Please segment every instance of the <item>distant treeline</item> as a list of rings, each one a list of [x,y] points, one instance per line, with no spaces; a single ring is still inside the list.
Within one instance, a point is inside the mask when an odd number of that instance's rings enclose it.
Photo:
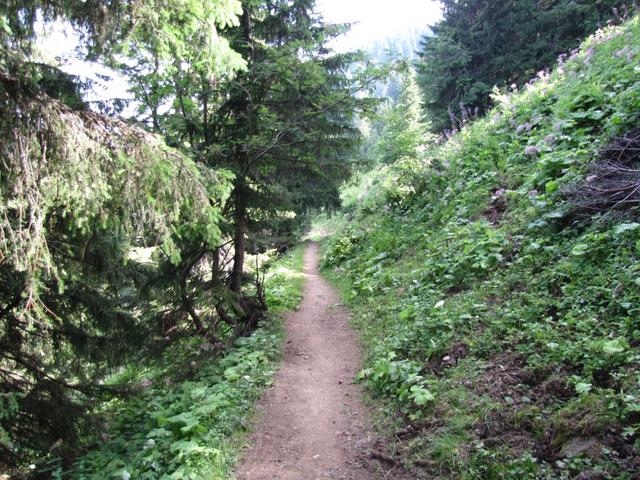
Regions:
[[[619,22],[637,8],[636,2],[624,0],[443,0],[443,19],[432,27],[433,35],[424,36],[420,45],[417,65],[419,72],[419,83],[423,93],[426,110],[434,131],[457,128],[461,118],[470,114],[484,112],[490,104],[490,93],[494,87],[507,88],[514,84],[520,86],[542,70],[554,64],[559,55],[568,53],[579,45],[582,39],[609,22]]]

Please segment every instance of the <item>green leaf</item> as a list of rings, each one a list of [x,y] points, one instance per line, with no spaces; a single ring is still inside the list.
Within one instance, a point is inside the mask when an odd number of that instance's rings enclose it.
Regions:
[[[550,194],[558,190],[559,185],[557,181],[550,181],[546,183],[545,189],[547,194]]]
[[[617,225],[614,229],[614,233],[617,237],[618,236],[625,233],[626,232],[635,230],[639,228],[640,228],[640,223],[634,223],[636,222],[632,223],[624,223]]]
[[[610,354],[614,354],[623,352],[626,348],[626,346],[622,340],[618,339],[614,339],[604,343],[602,349],[605,353]]]
[[[224,375],[227,380],[232,381],[238,380],[240,377],[240,375],[235,368],[230,367],[224,371]]]
[[[413,310],[412,306],[408,306],[400,312],[398,316],[400,321],[406,321],[410,319],[413,315]]]
[[[420,406],[423,406],[432,401],[436,399],[430,391],[419,385],[413,385],[410,390],[411,392],[411,396],[416,404]]]
[[[589,383],[580,382],[575,385],[575,389],[578,394],[582,395],[588,393],[592,389],[592,385],[593,384]]]
[[[167,425],[169,421],[169,419],[165,416],[161,415],[157,415],[156,418],[156,422],[158,426],[159,427],[163,427]]]
[[[589,250],[589,246],[586,244],[577,244],[571,251],[571,255],[576,256],[583,256],[587,254]]]
[[[1,17],[0,15],[0,31],[1,31],[7,35],[12,35],[12,31],[7,20],[6,16],[2,15]]]

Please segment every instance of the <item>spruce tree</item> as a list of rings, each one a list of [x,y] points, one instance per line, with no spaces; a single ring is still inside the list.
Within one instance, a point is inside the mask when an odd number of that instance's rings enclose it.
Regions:
[[[77,95],[75,79],[33,62],[31,51],[38,14],[47,22],[66,18],[82,30],[84,44],[95,55],[104,55],[130,35],[138,35],[141,12],[152,10],[167,21],[155,25],[158,37],[180,32],[181,20],[170,15],[173,4],[151,1],[93,2],[57,1],[9,2],[0,5],[0,133],[3,139],[0,149],[0,471],[34,454],[45,455],[56,441],[61,455],[71,455],[80,437],[92,426],[84,412],[93,402],[121,393],[122,388],[104,386],[104,377],[127,362],[141,359],[167,331],[165,319],[170,318],[177,329],[188,325],[182,307],[184,292],[172,285],[151,285],[165,264],[182,269],[192,264],[191,244],[213,248],[221,242],[221,206],[228,190],[226,174],[202,168],[181,152],[168,148],[161,139],[134,125],[87,110]],[[144,248],[153,249],[160,265],[136,260],[135,253]],[[210,11],[212,17],[234,15],[227,1]]]
[[[337,185],[350,173],[346,155],[358,141],[359,134],[353,123],[355,113],[372,104],[370,99],[354,97],[355,93],[366,88],[368,80],[347,75],[348,66],[359,57],[353,54],[335,54],[326,46],[330,40],[344,31],[344,27],[327,25],[313,12],[314,2],[309,0],[284,0],[264,1],[248,0],[243,3],[244,10],[239,27],[232,32],[232,46],[245,55],[248,68],[229,84],[223,97],[228,98],[216,113],[213,142],[216,146],[208,161],[229,169],[235,174],[234,188],[229,205],[233,220],[233,236],[234,259],[229,285],[234,293],[241,291],[247,235],[255,245],[258,232],[265,230],[275,232],[281,229],[283,217],[301,216],[307,208],[334,205],[338,202]]]
[[[535,0],[467,0],[442,0],[444,18],[432,27],[433,34],[423,37],[417,63],[420,75],[419,82],[422,89],[426,108],[436,131],[459,127],[457,119],[469,112],[483,112],[489,104],[489,95],[494,86],[507,87],[512,84],[521,85],[542,69],[553,66],[559,54],[567,53],[578,45],[583,38],[611,20],[622,15],[635,2],[622,0],[560,0],[551,2]]]
[[[430,141],[431,134],[428,133],[428,125],[425,120],[420,90],[417,83],[414,69],[410,67],[400,74],[400,92],[396,101],[386,106],[382,114],[382,126],[377,140],[376,149],[377,156],[382,163],[390,164],[402,158],[418,158],[421,148]]]

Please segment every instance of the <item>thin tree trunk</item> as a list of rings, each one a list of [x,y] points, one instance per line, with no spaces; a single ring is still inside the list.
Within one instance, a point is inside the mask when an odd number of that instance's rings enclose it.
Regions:
[[[233,240],[234,252],[233,264],[230,281],[230,290],[235,293],[241,292],[245,255],[245,237],[247,230],[247,191],[244,181],[245,170],[248,162],[247,155],[241,146],[237,146],[235,154],[239,172],[233,193],[233,199],[235,206],[234,223],[234,236]],[[244,42],[238,50],[244,53],[253,60],[253,49],[251,15],[251,8],[249,2],[244,2],[242,15],[240,21]],[[237,125],[240,132],[248,134],[251,130],[251,125],[247,124],[250,108],[250,99],[241,93],[237,104],[238,120]]]
[[[148,102],[151,109],[152,120],[153,124],[153,131],[156,133],[161,133],[160,126],[158,108],[158,101],[156,95],[158,88],[157,84],[153,81],[151,84],[151,94],[150,98]],[[154,61],[155,73],[158,73],[160,68],[159,61],[158,53],[154,51]]]
[[[217,283],[215,282],[221,278],[220,255],[220,247],[216,247],[213,251],[212,256],[211,266],[212,274],[212,283],[215,284]]]
[[[242,285],[242,276],[244,267],[245,251],[245,235],[247,231],[247,205],[244,188],[237,184],[234,190],[235,212],[234,218],[235,222],[234,237],[233,246],[234,244],[234,256],[230,282],[230,290],[236,293],[240,293]]]
[[[182,293],[182,301],[183,307],[187,312],[191,318],[194,325],[195,329],[198,334],[202,334],[206,336],[205,328],[199,316],[195,310],[191,302],[186,293]]]

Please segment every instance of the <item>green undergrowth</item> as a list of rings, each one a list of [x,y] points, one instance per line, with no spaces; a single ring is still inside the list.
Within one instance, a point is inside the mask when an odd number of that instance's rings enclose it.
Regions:
[[[420,159],[402,158],[347,188],[341,225],[323,246],[322,267],[340,284],[366,346],[365,367],[358,376],[371,392],[392,408],[384,408],[398,432],[388,438],[388,448],[416,478],[449,479],[631,479],[640,477],[640,225],[637,210],[588,214],[578,208],[585,182],[604,145],[640,126],[640,20],[637,16],[622,26],[609,28],[595,34],[551,73],[543,73],[520,92],[495,95],[496,107],[485,117],[470,123],[442,144],[430,146]]]
[[[242,443],[242,436],[250,426],[254,402],[271,382],[280,354],[283,335],[282,313],[297,307],[302,297],[303,273],[303,245],[273,262],[266,276],[266,299],[270,309],[267,317],[250,337],[239,338],[231,349],[219,359],[209,350],[208,344],[193,338],[171,347],[164,352],[162,360],[147,366],[131,366],[111,383],[138,383],[138,392],[130,398],[114,401],[95,414],[104,418],[100,445],[77,460],[68,478],[85,479],[229,479]]]

